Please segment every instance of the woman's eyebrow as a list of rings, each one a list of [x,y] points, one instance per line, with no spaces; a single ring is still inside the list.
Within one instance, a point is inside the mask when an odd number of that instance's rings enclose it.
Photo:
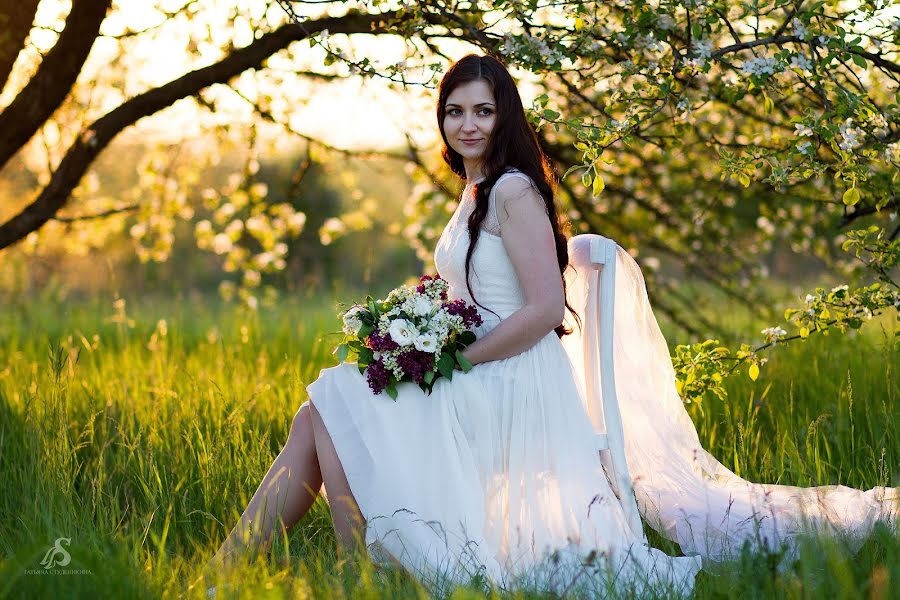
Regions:
[[[476,107],[483,106],[493,106],[493,103],[489,102],[484,102],[473,105]],[[448,108],[453,107],[457,107],[458,109],[460,105],[453,103],[449,103],[445,106]]]

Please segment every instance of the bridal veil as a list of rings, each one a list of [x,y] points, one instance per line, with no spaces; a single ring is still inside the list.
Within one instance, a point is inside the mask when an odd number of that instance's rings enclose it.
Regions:
[[[739,554],[745,543],[774,550],[784,547],[790,556],[797,552],[793,542],[798,534],[815,531],[845,535],[855,552],[878,521],[895,521],[900,513],[900,488],[876,487],[866,491],[835,485],[806,488],[748,482],[729,470],[701,446],[695,427],[676,390],[674,369],[667,345],[651,309],[642,272],[628,252],[616,244],[616,262],[614,308],[614,375],[624,434],[625,454],[641,516],[659,533],[680,545],[684,554],[697,554],[716,562]],[[569,240],[570,267],[566,269],[567,299],[581,318],[596,319],[585,330],[599,332],[599,277],[592,277],[590,249],[592,234],[582,234]],[[599,374],[600,365],[586,354],[584,334],[567,310],[565,323],[575,331],[561,339],[583,389],[586,410],[596,430],[604,431],[602,398],[585,387],[585,375]]]

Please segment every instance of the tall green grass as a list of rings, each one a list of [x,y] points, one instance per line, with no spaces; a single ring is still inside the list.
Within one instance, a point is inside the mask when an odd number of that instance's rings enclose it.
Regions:
[[[119,598],[202,597],[213,579],[198,581],[203,567],[235,522],[287,437],[292,415],[306,399],[305,386],[334,361],[330,353],[338,327],[333,300],[294,296],[256,314],[204,296],[180,298],[146,298],[114,307],[112,299],[71,304],[46,298],[7,306],[0,315],[0,547],[0,595],[7,597],[102,597]],[[704,445],[727,466],[750,480],[801,485],[842,484],[860,488],[900,484],[900,450],[897,357],[890,344],[892,320],[883,317],[852,338],[831,334],[776,350],[756,383],[741,375],[727,381],[728,402],[712,398],[689,407]],[[887,598],[900,586],[900,540],[896,532],[880,527],[856,557],[837,540],[809,540],[798,562],[784,573],[773,569],[778,557],[749,553],[733,563],[699,575],[696,598],[831,597]],[[278,538],[268,552],[216,577],[229,581],[240,597],[341,597],[364,598],[427,597],[423,587],[403,572],[338,559],[328,506],[321,497],[298,526]],[[90,574],[52,575],[29,573],[59,537],[70,538],[71,569],[89,570]],[[474,584],[455,591],[453,598],[485,597],[489,592]],[[652,542],[673,553],[678,548],[651,534]],[[679,341],[663,323],[670,345]],[[541,597],[523,592],[501,597]],[[760,329],[748,320],[747,331]]]

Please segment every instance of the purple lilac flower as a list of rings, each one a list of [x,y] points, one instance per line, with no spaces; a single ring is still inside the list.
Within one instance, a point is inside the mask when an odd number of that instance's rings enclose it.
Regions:
[[[377,330],[370,334],[366,340],[366,346],[375,351],[390,351],[399,348],[399,344],[392,339],[388,333],[380,335]]]
[[[387,386],[390,380],[390,373],[380,358],[374,362],[369,364],[366,368],[366,376],[370,389],[376,394],[380,394]]]
[[[427,275],[423,275],[420,279],[420,284],[416,288],[416,292],[421,294],[426,292],[426,282],[440,279],[440,276],[434,276],[434,277]]]
[[[397,356],[397,363],[403,369],[404,373],[410,376],[415,383],[419,383],[423,381],[424,373],[433,369],[433,354],[418,350],[414,348],[403,352]]]
[[[466,329],[470,329],[474,326],[481,326],[483,322],[481,317],[475,307],[467,304],[464,299],[459,299],[443,303],[442,307],[446,309],[450,315],[460,315],[463,319],[463,325]]]

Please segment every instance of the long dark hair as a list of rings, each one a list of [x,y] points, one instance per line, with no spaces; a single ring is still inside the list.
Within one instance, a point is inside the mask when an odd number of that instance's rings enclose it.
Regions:
[[[457,86],[482,79],[492,88],[496,107],[496,118],[483,160],[482,169],[486,178],[475,186],[475,207],[467,221],[470,241],[465,260],[466,286],[476,305],[486,308],[476,301],[469,281],[471,259],[481,231],[481,225],[487,214],[489,193],[499,178],[511,166],[530,177],[539,190],[544,201],[554,235],[557,258],[565,293],[565,279],[563,275],[569,261],[566,236],[562,231],[567,222],[562,221],[555,205],[553,188],[558,180],[551,161],[541,149],[536,134],[527,121],[522,102],[514,81],[502,62],[493,56],[470,54],[461,58],[450,67],[440,82],[437,109],[438,126],[443,140],[442,157],[454,173],[465,179],[466,174],[462,156],[450,147],[444,130],[445,106],[448,97]],[[560,323],[554,330],[560,338],[574,331]],[[580,325],[579,317],[566,300],[565,304]]]

